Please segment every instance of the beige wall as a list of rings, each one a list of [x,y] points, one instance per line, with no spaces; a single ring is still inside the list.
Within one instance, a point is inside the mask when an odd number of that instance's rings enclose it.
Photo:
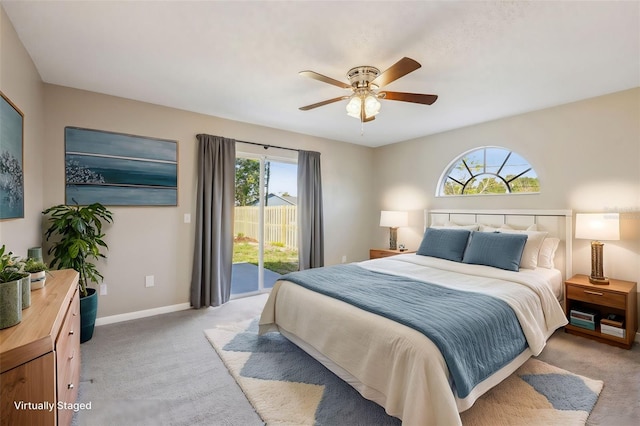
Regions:
[[[640,280],[640,167],[640,89],[632,90],[469,127],[375,149],[367,148],[68,88],[43,84],[34,65],[18,38],[4,11],[0,5],[0,89],[25,113],[25,219],[0,221],[0,243],[25,256],[27,247],[42,245],[41,209],[64,201],[64,126],[77,126],[179,140],[179,207],[113,207],[116,223],[109,228],[107,240],[111,249],[103,269],[110,293],[100,300],[99,317],[188,302],[194,224],[183,224],[183,215],[195,211],[195,135],[202,132],[262,143],[321,151],[325,206],[326,258],[328,264],[339,263],[345,254],[348,261],[364,259],[370,247],[384,247],[388,242],[387,231],[378,227],[379,209],[406,209],[412,211],[411,228],[400,229],[400,241],[415,249],[422,237],[422,208],[536,208],[590,211],[618,210],[625,213],[625,240],[605,245],[605,268],[608,275],[636,281]],[[438,198],[434,196],[438,179],[446,165],[462,152],[483,145],[498,145],[513,149],[530,161],[540,176],[542,187],[541,194],[509,197]],[[589,272],[588,242],[575,240],[574,272]],[[144,288],[144,275],[156,276],[156,287]],[[263,149],[239,145],[238,151],[263,153]],[[273,149],[269,153],[278,156],[290,156],[292,152]]]
[[[116,222],[108,228],[106,240],[109,246],[108,258],[102,268],[109,295],[101,297],[98,315],[100,317],[188,302],[193,248],[195,215],[190,225],[183,222],[184,213],[194,214],[196,183],[196,134],[205,133],[260,143],[319,151],[322,155],[323,192],[325,209],[325,259],[327,264],[339,263],[344,254],[349,261],[364,259],[368,253],[368,241],[362,237],[374,224],[367,219],[375,204],[373,194],[362,191],[371,179],[373,151],[369,148],[277,130],[85,91],[46,84],[45,89],[46,144],[44,150],[49,162],[44,174],[45,184],[44,204],[48,206],[64,202],[64,126],[74,126],[176,140],[179,148],[179,205],[175,207],[111,207]],[[265,153],[264,148],[238,144],[237,151]],[[267,154],[282,157],[291,157],[292,151],[269,149]],[[144,288],[145,275],[155,275],[155,287]]]
[[[21,256],[26,256],[28,247],[39,246],[41,238],[40,225],[43,206],[42,193],[43,157],[42,153],[44,130],[43,87],[40,77],[34,65],[19,39],[3,8],[0,6],[0,89],[24,115],[24,126],[23,163],[25,192],[24,209],[24,219],[9,219],[0,221],[0,245],[6,244],[8,249]]]
[[[422,236],[422,209],[454,208],[491,209],[571,209],[575,212],[593,212],[618,211],[622,213],[623,240],[605,243],[605,273],[611,277],[640,282],[640,87],[609,95],[481,124],[419,139],[377,148],[374,155],[376,186],[379,190],[379,209],[408,210],[412,212],[411,227],[399,229],[399,240],[412,249],[418,246]],[[515,151],[527,159],[537,172],[541,183],[541,193],[534,195],[453,197],[435,197],[436,188],[441,174],[453,159],[465,151],[484,145],[502,146]],[[590,273],[590,241],[573,240],[573,273]],[[373,244],[383,246],[388,239],[386,230],[378,230]]]
[[[344,255],[350,261],[367,258],[369,245],[366,236],[374,225],[374,219],[368,216],[375,206],[374,194],[367,190],[372,179],[373,149],[188,112],[79,90],[44,84],[6,15],[0,5],[0,88],[25,114],[24,168],[25,176],[25,218],[0,221],[0,242],[19,255],[25,256],[29,247],[43,245],[42,209],[64,201],[64,126],[76,126],[177,140],[179,145],[179,205],[175,207],[113,207],[115,223],[109,227],[106,240],[110,247],[107,260],[100,266],[108,286],[108,295],[100,297],[98,317],[107,316],[179,304],[188,302],[193,248],[194,216],[191,224],[183,224],[184,213],[194,213],[196,177],[196,133],[207,133],[261,143],[318,151],[322,154],[323,191],[325,207],[325,259],[327,264],[339,263]],[[264,149],[238,144],[238,151],[264,153]],[[144,288],[144,275],[155,275],[155,287]],[[283,157],[291,156],[292,151],[269,149],[268,154]]]

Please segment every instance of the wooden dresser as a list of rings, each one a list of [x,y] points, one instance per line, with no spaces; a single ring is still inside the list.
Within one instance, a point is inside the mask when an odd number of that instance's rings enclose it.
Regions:
[[[73,270],[52,271],[48,274],[45,287],[31,292],[31,306],[22,312],[22,321],[14,326],[0,331],[0,425],[70,425],[73,413],[73,409],[63,409],[76,402],[80,372],[80,314],[78,284],[78,273]]]

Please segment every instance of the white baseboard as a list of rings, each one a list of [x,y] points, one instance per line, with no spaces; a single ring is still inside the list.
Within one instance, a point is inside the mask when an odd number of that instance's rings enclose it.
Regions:
[[[161,314],[180,311],[190,309],[191,307],[190,303],[183,303],[179,304],[144,310],[98,318],[96,320],[95,325],[98,326],[116,323],[136,319],[148,317]]]

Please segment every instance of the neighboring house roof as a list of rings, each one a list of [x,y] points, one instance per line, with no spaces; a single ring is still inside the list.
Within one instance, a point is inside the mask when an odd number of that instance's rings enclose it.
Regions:
[[[297,198],[296,196],[292,196],[286,195],[288,196],[282,196],[280,197],[287,201],[291,204],[293,205],[297,205]]]
[[[267,195],[266,207],[267,206],[297,205],[297,197],[291,196],[281,196],[271,193]],[[259,202],[257,202],[252,205],[258,205]]]

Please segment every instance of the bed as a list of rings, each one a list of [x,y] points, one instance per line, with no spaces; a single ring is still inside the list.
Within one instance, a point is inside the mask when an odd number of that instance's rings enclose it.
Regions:
[[[275,284],[260,318],[260,334],[276,330],[307,352],[356,389],[360,394],[384,407],[387,413],[410,425],[437,424],[461,424],[459,413],[471,407],[478,398],[511,374],[530,357],[539,354],[554,331],[567,323],[561,306],[563,278],[571,274],[571,211],[448,211],[436,210],[425,213],[425,234],[417,254],[407,254],[289,274]],[[483,259],[488,247],[499,247],[489,261]],[[502,245],[516,248],[517,264],[511,250],[502,255]],[[542,245],[552,242],[553,250],[542,253]]]

